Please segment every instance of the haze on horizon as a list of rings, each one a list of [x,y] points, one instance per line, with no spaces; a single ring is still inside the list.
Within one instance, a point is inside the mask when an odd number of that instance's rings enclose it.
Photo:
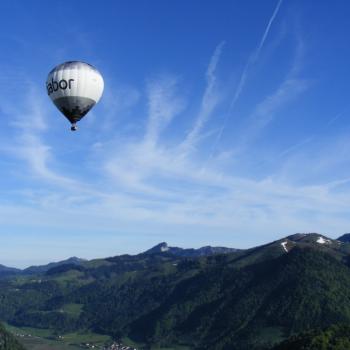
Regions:
[[[334,238],[350,230],[349,84],[350,50],[345,39],[349,29],[350,4],[344,0],[333,3],[296,0],[223,1],[106,1],[89,6],[79,0],[69,4],[69,11],[63,2],[47,2],[1,1],[0,114],[0,192],[0,264],[21,267],[77,256],[88,259],[143,251],[162,241],[185,248],[209,245],[247,248],[298,232],[319,232]],[[81,123],[77,133],[71,133],[67,122],[52,104],[46,93],[45,82],[48,73],[55,65],[69,60],[79,60],[91,63],[99,69],[105,80],[104,94],[100,102]]]

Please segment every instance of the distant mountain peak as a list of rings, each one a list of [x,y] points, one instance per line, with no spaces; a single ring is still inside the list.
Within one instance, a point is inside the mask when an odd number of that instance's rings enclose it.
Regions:
[[[216,254],[222,254],[239,251],[239,249],[232,248],[220,247],[205,246],[197,249],[191,248],[186,249],[177,247],[173,247],[169,246],[166,242],[162,242],[143,253],[146,254],[153,254],[166,253],[171,254],[177,256],[187,257],[191,257],[206,256]]]
[[[346,233],[344,234],[338,238],[337,239],[337,240],[345,243],[349,243],[350,241],[350,233]]]
[[[167,244],[168,243],[163,243],[160,247],[161,252],[165,252],[169,250],[169,248]]]
[[[71,257],[65,260],[63,260],[63,262],[72,263],[79,263],[87,261],[88,260],[80,258],[75,256],[74,256],[72,257]]]
[[[169,251],[170,248],[166,242],[162,242],[158,244],[145,252],[147,254],[161,253]]]
[[[43,273],[51,269],[51,268],[63,265],[70,264],[78,265],[82,264],[87,261],[87,260],[79,258],[75,256],[74,256],[67,259],[60,261],[56,262],[52,262],[45,265],[31,266],[22,271],[28,274],[39,273]]]
[[[298,233],[286,237],[286,239],[287,239],[294,242],[303,242],[325,244],[330,244],[336,241],[322,234],[316,233]]]
[[[286,237],[277,241],[280,245],[281,249],[286,253],[289,253],[293,248],[298,247],[309,247],[314,248],[318,250],[320,249],[324,251],[329,249],[335,251],[340,251],[346,249],[342,247],[342,243],[345,242],[350,242],[350,235],[344,238],[349,240],[342,241],[341,239],[335,240],[337,239],[332,239],[322,234],[316,233],[298,233]]]

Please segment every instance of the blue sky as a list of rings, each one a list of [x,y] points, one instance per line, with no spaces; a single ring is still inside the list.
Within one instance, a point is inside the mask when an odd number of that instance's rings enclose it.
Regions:
[[[319,232],[335,237],[350,230],[350,143],[349,102],[350,48],[348,44],[350,6],[347,1],[266,0],[262,1],[159,1],[131,0],[90,2],[2,1],[0,5],[0,167],[1,171],[0,192],[0,263],[15,266],[24,266],[62,259],[73,255],[90,258],[140,252],[161,241],[184,247],[197,247],[210,244],[244,248],[260,244],[297,232]],[[53,67],[67,60],[83,60],[97,67],[105,78],[105,92],[99,104],[81,121],[79,131],[71,134],[67,122],[50,101],[45,90],[46,76]]]

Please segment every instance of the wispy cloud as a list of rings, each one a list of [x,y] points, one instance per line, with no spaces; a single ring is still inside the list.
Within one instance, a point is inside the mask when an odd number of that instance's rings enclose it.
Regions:
[[[211,58],[207,69],[206,76],[206,87],[202,99],[199,113],[196,119],[193,127],[182,144],[181,147],[185,153],[186,153],[193,149],[200,137],[200,133],[202,130],[205,124],[211,116],[220,99],[218,94],[216,90],[216,72],[217,66],[225,43],[223,40],[216,48]]]
[[[175,93],[177,82],[176,78],[165,77],[158,80],[154,80],[148,84],[147,92],[148,96],[148,120],[144,142],[154,146],[157,142],[161,132],[165,129],[176,115],[184,109],[184,101],[178,97]]]
[[[309,81],[291,77],[283,81],[276,91],[267,97],[259,104],[257,106],[247,120],[247,124],[245,129],[245,133],[241,136],[236,150],[241,152],[250,143],[254,142],[256,138],[267,125],[273,121],[277,112],[306,90],[309,86]]]
[[[245,85],[250,70],[253,65],[258,61],[259,57],[269,33],[272,25],[278,13],[283,0],[279,0],[273,12],[263,33],[260,41],[258,45],[253,52],[249,57],[247,62],[243,69],[240,77],[238,81],[237,87],[234,94],[229,106],[228,110],[224,117],[221,127],[219,131],[216,139],[212,148],[215,150],[222,136],[228,122],[228,121],[232,114],[237,102],[241,95]]]
[[[27,164],[30,175],[35,177],[41,181],[63,186],[74,186],[77,182],[64,175],[60,174],[52,170],[48,164],[54,161],[52,153],[52,147],[44,142],[42,135],[48,128],[48,124],[45,118],[45,109],[41,94],[32,86],[25,98],[23,104],[11,105],[5,101],[3,104],[5,113],[9,116],[10,125],[14,128],[15,132],[10,141],[5,139],[0,146],[0,150],[4,152],[20,159]]]

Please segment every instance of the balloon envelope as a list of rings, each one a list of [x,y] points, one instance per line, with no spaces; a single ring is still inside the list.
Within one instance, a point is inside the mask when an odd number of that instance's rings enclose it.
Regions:
[[[49,73],[46,84],[48,95],[56,106],[73,125],[72,130],[75,130],[75,123],[85,116],[89,111],[99,100],[103,92],[104,85],[103,78],[96,68],[86,63],[78,61],[69,61],[57,66]]]

